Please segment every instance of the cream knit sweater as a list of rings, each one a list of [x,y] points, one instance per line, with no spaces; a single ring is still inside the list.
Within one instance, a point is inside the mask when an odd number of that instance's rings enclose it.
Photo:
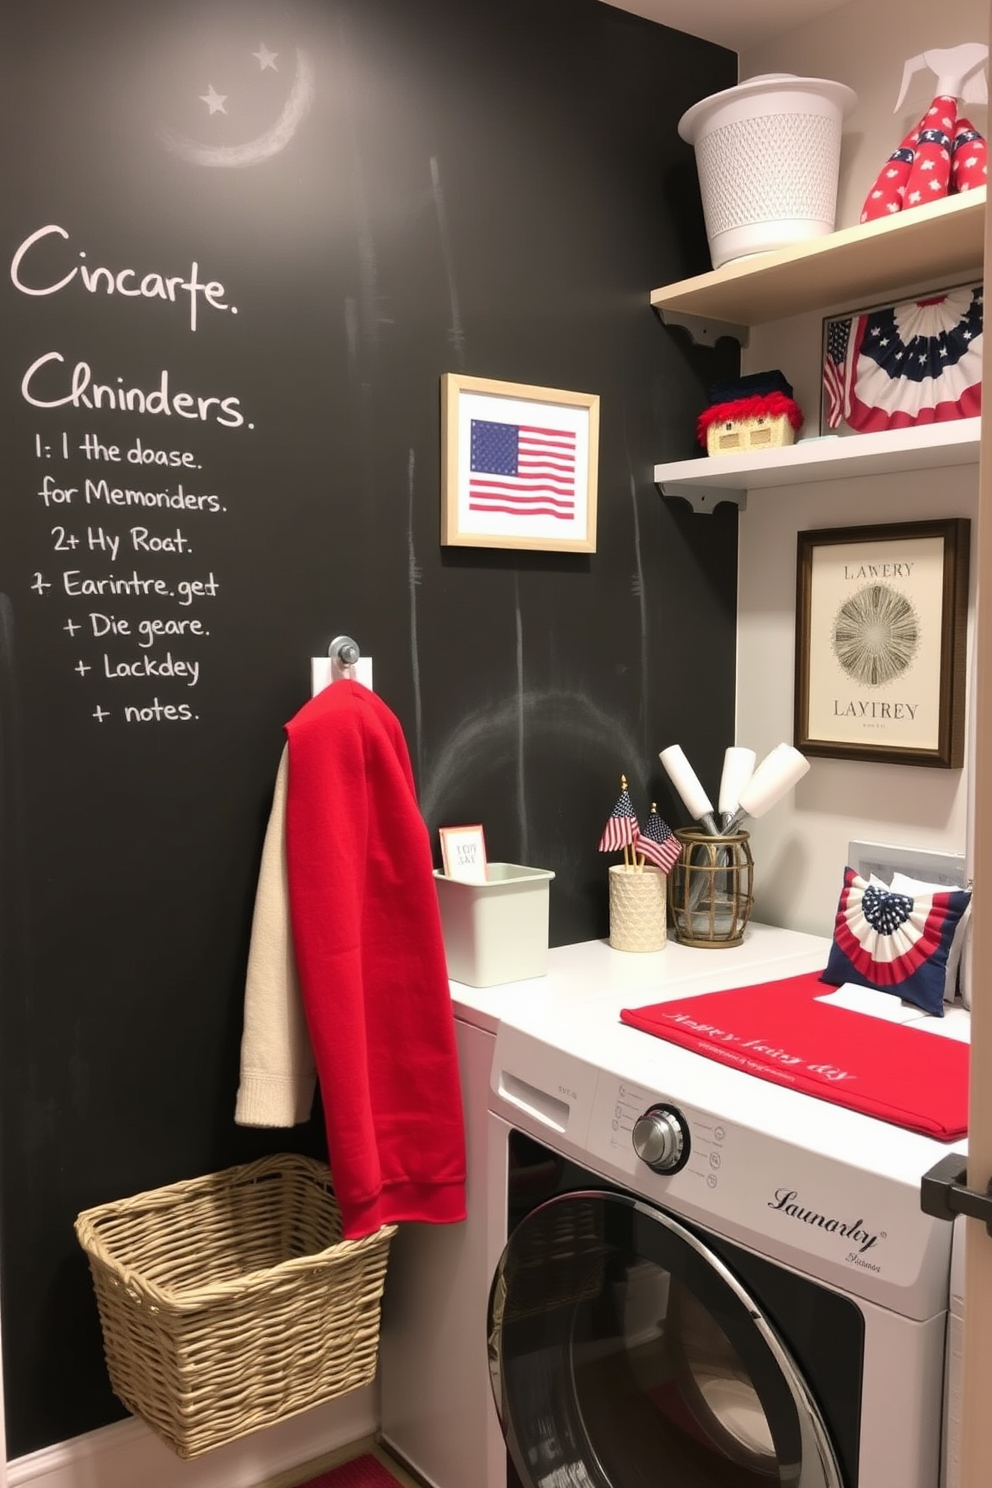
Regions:
[[[289,1127],[309,1120],[316,1084],[315,1065],[298,982],[290,917],[286,846],[286,802],[288,778],[288,746],[283,749],[276,778],[273,801],[262,852],[250,944],[245,997],[240,1080],[235,1113],[236,1124],[257,1127]]]

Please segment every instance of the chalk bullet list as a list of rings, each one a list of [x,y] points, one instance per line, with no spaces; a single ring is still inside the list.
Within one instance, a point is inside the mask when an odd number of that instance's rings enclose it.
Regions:
[[[187,386],[166,366],[149,377],[110,367],[118,353],[98,332],[102,307],[125,296],[139,317],[151,302],[180,314],[183,334],[203,336],[231,325],[237,310],[221,280],[206,273],[197,259],[176,272],[90,264],[65,225],[48,224],[25,235],[9,266],[15,288],[38,303],[59,295],[85,296],[100,354],[92,360],[49,347],[33,357],[22,376],[21,395],[37,422],[30,436],[37,480],[32,497],[49,520],[25,586],[33,601],[44,609],[45,622],[68,639],[63,648],[65,685],[79,701],[80,715],[99,727],[189,724],[199,721],[215,658],[216,612],[224,583],[215,566],[229,504],[210,483],[205,425],[242,434],[251,429],[235,392]],[[107,435],[107,425],[120,421],[121,435]],[[52,249],[65,257],[53,270]]]

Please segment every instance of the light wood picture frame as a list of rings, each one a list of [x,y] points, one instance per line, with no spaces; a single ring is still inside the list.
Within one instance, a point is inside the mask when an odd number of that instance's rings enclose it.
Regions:
[[[964,754],[968,589],[971,523],[965,517],[798,532],[796,631],[795,743],[800,752],[813,756],[960,769]]]
[[[442,379],[441,420],[442,455],[441,545],[592,553],[596,551],[599,395],[445,373]]]

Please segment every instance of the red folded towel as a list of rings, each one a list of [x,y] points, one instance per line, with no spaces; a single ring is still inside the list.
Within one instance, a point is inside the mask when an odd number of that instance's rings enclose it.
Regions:
[[[621,1020],[636,1028],[756,1076],[944,1141],[956,1140],[967,1132],[969,1048],[965,1043],[820,1002],[831,991],[815,972],[800,976],[622,1011]]]

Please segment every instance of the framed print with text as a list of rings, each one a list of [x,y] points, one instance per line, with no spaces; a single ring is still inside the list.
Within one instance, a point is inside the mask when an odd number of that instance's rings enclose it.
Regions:
[[[439,827],[439,834],[444,874],[450,878],[466,882],[485,883],[487,879],[487,859],[483,826],[479,824]]]
[[[805,755],[952,768],[963,765],[970,522],[962,518],[798,532],[796,636],[795,745]]]
[[[599,422],[599,396],[595,395],[445,373],[442,379],[442,469],[441,544],[446,545],[595,553]]]

